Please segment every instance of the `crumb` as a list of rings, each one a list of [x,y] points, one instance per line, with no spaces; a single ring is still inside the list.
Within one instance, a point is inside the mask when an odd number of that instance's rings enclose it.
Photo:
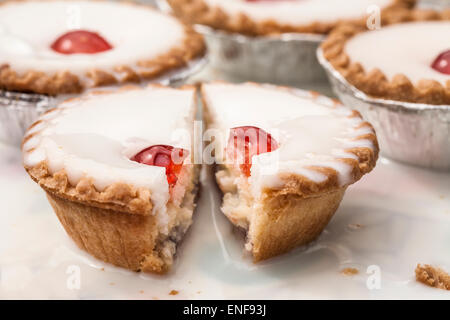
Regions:
[[[201,294],[201,291],[198,291],[195,293],[200,294]]]
[[[99,270],[101,271],[105,271],[104,267],[103,267]]]
[[[110,282],[109,285],[114,286],[116,284],[114,282]]]
[[[154,297],[151,299],[155,300],[159,300],[159,298],[158,297]]]
[[[144,290],[140,290],[139,292],[140,294],[144,294]]]
[[[191,284],[192,282],[193,281],[188,281],[188,284]]]
[[[362,228],[363,226],[363,225],[356,223],[354,224],[349,224],[348,227],[349,228],[353,230],[357,230]]]
[[[171,290],[169,294],[170,295],[176,295],[180,292],[176,290],[175,290]]]
[[[351,276],[359,274],[359,270],[355,268],[346,268],[341,270],[341,274],[348,276]]]
[[[439,198],[441,199],[445,199],[445,196],[444,195],[440,195]]]
[[[450,275],[446,272],[440,268],[427,265],[423,265],[418,264],[415,271],[417,281],[429,286],[437,288],[446,290],[450,290]]]

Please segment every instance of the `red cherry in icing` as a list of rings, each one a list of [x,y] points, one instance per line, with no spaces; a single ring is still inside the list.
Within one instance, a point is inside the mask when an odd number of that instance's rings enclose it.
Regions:
[[[140,163],[154,166],[165,167],[166,171],[166,176],[170,187],[173,187],[176,183],[178,179],[178,176],[182,168],[184,159],[190,154],[187,150],[166,145],[154,145],[143,150],[131,158],[131,160]]]
[[[97,33],[84,30],[74,30],[66,33],[60,36],[51,46],[53,50],[62,54],[75,54],[80,53],[89,54],[93,54],[109,50],[113,48],[106,40]]]
[[[248,178],[251,174],[251,160],[254,155],[257,155],[262,153],[271,152],[278,148],[278,143],[271,135],[262,129],[252,126],[243,126],[241,127],[237,127],[230,129],[230,135],[227,147],[227,153],[229,157],[238,161],[241,170]]]
[[[446,51],[441,53],[434,61],[431,66],[432,68],[441,73],[442,73],[450,75],[450,49]]]

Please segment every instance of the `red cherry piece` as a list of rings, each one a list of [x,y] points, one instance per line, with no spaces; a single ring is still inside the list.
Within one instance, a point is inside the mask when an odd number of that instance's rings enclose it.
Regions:
[[[187,150],[166,145],[154,145],[143,150],[131,158],[131,160],[140,163],[154,166],[165,167],[166,171],[166,176],[170,187],[173,187],[176,183],[178,179],[178,176],[182,168],[184,159],[190,154]]]
[[[230,135],[227,147],[227,153],[229,157],[238,161],[241,170],[248,178],[251,174],[251,160],[254,155],[258,155],[262,153],[271,152],[278,148],[278,143],[271,135],[262,129],[252,126],[244,126],[230,129]]]
[[[93,54],[109,50],[113,48],[106,40],[97,33],[84,30],[78,30],[74,31],[71,31],[64,34],[54,41],[51,47],[53,50],[62,54],[77,54],[82,53],[89,54]]]
[[[432,68],[441,73],[445,74],[450,75],[450,49],[446,51],[441,53],[434,61],[431,66]]]

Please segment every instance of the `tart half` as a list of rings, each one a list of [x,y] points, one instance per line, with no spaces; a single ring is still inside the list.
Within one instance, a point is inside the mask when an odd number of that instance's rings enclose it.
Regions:
[[[164,273],[171,268],[177,244],[191,224],[198,179],[198,167],[192,164],[191,141],[195,111],[195,89],[190,87],[175,89],[158,86],[150,86],[143,88],[126,88],[111,92],[95,92],[64,102],[58,107],[47,112],[29,128],[23,142],[24,166],[31,177],[46,191],[48,199],[64,228],[79,247],[97,258],[115,265],[137,271]]]
[[[403,16],[387,17],[385,26],[376,31],[369,31],[365,28],[354,25],[341,26],[332,32],[322,45],[323,55],[349,82],[362,91],[373,97],[400,101],[440,105],[450,105],[450,45],[447,40],[450,34],[450,10],[441,12],[418,10],[405,12]]]
[[[291,0],[181,0],[168,0],[176,15],[191,23],[206,25],[221,30],[249,35],[253,36],[296,32],[301,33],[312,33],[325,34],[338,24],[345,21],[363,22],[367,16],[367,9],[375,5],[379,7],[383,13],[400,8],[410,8],[415,4],[415,0]]]
[[[104,1],[69,1],[53,0],[35,1],[31,0],[23,1],[10,0],[0,5],[0,88],[12,91],[31,92],[51,95],[80,92],[86,88],[129,82],[136,82],[152,79],[176,68],[183,67],[190,61],[204,54],[204,44],[202,38],[189,27],[170,16],[162,14],[148,6],[122,2]]]
[[[372,126],[361,118],[358,112],[347,109],[337,102],[314,93],[281,87],[252,84],[235,85],[224,83],[211,83],[202,86],[202,94],[206,108],[206,119],[210,133],[220,137],[214,150],[218,169],[216,175],[217,182],[224,195],[221,209],[233,224],[247,231],[246,249],[252,253],[255,261],[267,259],[308,243],[318,237],[337,209],[348,187],[374,168],[378,155],[378,143]]]

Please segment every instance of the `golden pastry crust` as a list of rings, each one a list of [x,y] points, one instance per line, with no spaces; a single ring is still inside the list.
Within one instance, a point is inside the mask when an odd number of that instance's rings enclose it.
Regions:
[[[305,245],[316,239],[320,235],[331,219],[338,208],[346,190],[346,186],[327,193],[322,193],[317,196],[312,196],[306,197],[293,193],[271,195],[270,193],[264,195],[259,209],[254,215],[251,222],[248,233],[249,240],[252,246],[252,251],[254,262],[262,261],[287,252],[299,246]]]
[[[417,281],[429,286],[437,288],[446,290],[450,290],[450,275],[446,272],[440,268],[428,265],[424,265],[418,264],[415,271]]]
[[[354,86],[365,93],[373,97],[409,102],[442,105],[450,104],[450,79],[444,87],[440,82],[429,79],[423,79],[414,85],[404,74],[398,74],[389,80],[385,75],[382,70],[377,69],[371,70],[365,70],[358,61],[353,61],[345,51],[346,42],[358,33],[367,31],[366,27],[355,25],[343,25],[334,30],[326,40],[322,43],[321,48],[324,56],[336,70],[340,72],[345,79]],[[404,22],[442,20],[450,20],[450,10],[439,12],[428,10],[414,10],[410,11],[403,11],[402,14],[388,15],[383,16],[383,25],[387,25]]]
[[[61,198],[48,191],[47,197],[61,223],[70,237],[74,240],[79,248],[86,251],[98,259],[135,271],[162,273],[168,271],[168,265],[158,251],[156,247],[158,231],[155,215],[134,215],[114,210],[96,207]]]
[[[318,22],[306,25],[294,25],[280,24],[274,20],[270,20],[259,22],[253,20],[245,14],[241,14],[236,17],[232,17],[219,8],[209,6],[202,0],[167,0],[176,15],[187,22],[194,24],[200,24],[209,26],[215,29],[252,36],[260,36],[285,33],[303,33],[326,34],[330,32],[335,26],[346,21],[339,21],[328,23]],[[402,8],[412,8],[415,4],[416,0],[393,0],[391,5],[382,10],[382,14]],[[362,19],[352,20],[352,22],[363,24],[366,19]]]
[[[153,58],[136,61],[136,67],[129,65],[119,65],[115,66],[113,72],[94,68],[86,72],[85,76],[88,80],[89,84],[76,75],[65,70],[55,73],[50,74],[37,70],[29,70],[20,74],[10,67],[7,61],[0,62],[0,89],[22,92],[28,92],[51,95],[79,93],[88,88],[133,82],[136,83],[154,79],[159,76],[173,70],[184,67],[191,61],[204,55],[206,51],[206,48],[202,36],[194,31],[189,25],[183,24],[185,33],[184,40],[167,52]],[[124,1],[123,3],[130,5],[141,6],[143,10],[154,10],[152,7],[147,5]],[[9,0],[0,4],[0,7],[10,2],[21,1],[37,1],[35,0]],[[120,78],[115,76],[115,74],[120,74]],[[53,0],[43,0],[46,1],[55,1]]]

